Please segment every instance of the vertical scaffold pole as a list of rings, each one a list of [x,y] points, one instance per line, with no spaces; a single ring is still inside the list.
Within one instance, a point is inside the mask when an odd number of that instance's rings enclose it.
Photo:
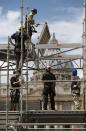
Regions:
[[[8,45],[7,58],[7,87],[6,100],[6,131],[8,131],[8,99],[9,91],[8,93],[9,85],[9,39],[8,41]]]
[[[27,24],[26,22],[27,26],[27,35],[29,35],[28,32],[28,17],[26,18],[27,20]],[[29,13],[29,7],[27,7],[27,17]]]
[[[2,67],[0,65],[0,98],[1,96],[1,73]]]
[[[86,111],[86,0],[84,0],[84,14],[83,27],[83,42],[82,40],[83,44],[83,70],[84,84],[84,91],[85,97],[84,104],[84,108]]]
[[[28,108],[27,106],[28,104],[28,61],[27,59],[26,65],[27,69],[26,74],[26,88],[27,86],[26,91],[26,112]],[[27,19],[27,24],[26,22],[27,26],[27,36],[29,36],[28,31],[28,17]],[[28,46],[29,43],[27,43],[27,56],[28,54],[28,50],[29,46],[28,48],[29,44]],[[29,12],[29,7],[27,7],[27,16]]]
[[[20,104],[21,110],[20,108],[21,112],[21,117],[22,115],[22,94],[23,96],[22,91],[22,83],[23,73],[23,69],[22,71],[23,67],[23,0],[21,0],[21,106]]]

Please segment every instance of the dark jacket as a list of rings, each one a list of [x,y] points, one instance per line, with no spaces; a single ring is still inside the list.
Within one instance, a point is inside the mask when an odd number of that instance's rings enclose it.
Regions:
[[[43,74],[42,80],[47,80],[45,81],[50,80],[56,80],[55,75],[54,74],[50,72],[47,72]],[[49,82],[44,82],[44,87],[48,86],[51,87],[55,87],[55,82],[51,82],[53,81]]]
[[[16,48],[21,48],[21,32],[19,31],[16,32],[10,37],[15,40],[15,44]],[[25,48],[25,46],[24,42],[28,39],[27,34],[26,32],[23,32],[23,48]]]
[[[53,81],[49,82],[44,82],[44,84],[43,95],[46,95],[50,94],[50,96],[55,96],[55,83],[57,82],[51,82]],[[46,81],[51,80],[56,80],[55,75],[54,74],[50,72],[47,72],[43,74],[42,80]]]
[[[13,76],[12,78],[11,76],[10,83],[11,81],[11,86],[14,87],[20,87],[20,83],[18,81],[20,80],[15,76]],[[19,83],[14,84],[14,82],[18,82]]]

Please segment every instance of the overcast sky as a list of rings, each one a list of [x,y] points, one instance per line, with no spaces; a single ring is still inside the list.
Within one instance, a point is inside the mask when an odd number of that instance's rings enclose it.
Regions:
[[[84,0],[23,0],[23,7],[24,5],[23,12],[23,21],[25,21],[25,17],[27,10],[26,8],[29,6],[31,12],[31,9],[36,8],[38,11],[38,13],[34,18],[37,23],[45,24],[43,23],[48,22],[49,27],[51,35],[53,34],[53,31],[56,35],[56,37],[59,42],[59,43],[72,42],[82,42],[82,34],[83,30],[82,25],[84,14],[83,6],[84,2]],[[20,24],[20,16],[21,12],[20,8],[21,4],[21,0],[0,0],[0,43],[7,43],[7,40],[8,36],[17,31],[17,29]],[[33,35],[33,41],[37,42],[36,41],[38,36],[39,36],[39,32],[41,31],[42,25],[38,27],[38,33]]]
[[[31,7],[30,8],[30,10],[34,8],[38,9],[38,13],[34,18],[37,23],[42,23],[48,22],[51,35],[54,31],[56,33],[56,37],[59,41],[64,42],[81,42],[82,30],[83,12],[83,1],[85,0],[23,0],[24,9],[23,12],[24,17],[23,21],[25,21],[25,17],[27,10],[27,6]],[[17,30],[18,25],[20,25],[20,12],[21,0],[0,0],[0,41],[3,42],[7,42],[7,36],[12,34],[13,33]],[[41,25],[38,29],[38,32],[40,32]],[[39,34],[33,36],[34,38],[38,36]]]

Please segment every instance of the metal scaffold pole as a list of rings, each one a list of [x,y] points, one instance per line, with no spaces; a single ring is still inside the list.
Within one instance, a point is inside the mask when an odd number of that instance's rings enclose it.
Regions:
[[[23,73],[23,69],[22,71],[23,67],[23,0],[21,0],[21,67],[20,65],[21,69],[21,91],[20,89],[21,95],[21,103],[20,108],[21,106],[20,112],[21,110],[21,117],[22,115],[22,83]]]
[[[27,26],[27,35],[29,35],[28,32],[28,17],[26,18],[27,20],[27,24],[26,22]],[[27,17],[29,13],[29,7],[27,7]]]
[[[0,65],[0,98],[1,96],[1,73],[2,67]]]
[[[9,42],[8,40],[8,45],[7,58],[7,87],[6,100],[6,131],[8,131],[8,125],[7,127],[8,123],[8,99],[9,91],[8,93],[9,85]]]
[[[27,108],[28,102],[28,60],[26,63],[27,70],[26,71],[26,88],[27,86],[26,93],[26,112],[27,110],[28,106]],[[26,22],[27,26],[27,36],[29,36],[28,31],[28,17],[27,19],[27,24]],[[27,56],[28,54],[28,50],[29,46],[28,48],[29,44],[28,46],[29,43],[27,43]],[[29,12],[29,7],[27,7],[27,16]]]
[[[83,27],[83,38],[82,36],[83,40],[82,43],[83,41],[83,70],[84,84],[84,93],[85,97],[84,102],[84,108],[86,111],[86,0],[84,0],[84,14]]]

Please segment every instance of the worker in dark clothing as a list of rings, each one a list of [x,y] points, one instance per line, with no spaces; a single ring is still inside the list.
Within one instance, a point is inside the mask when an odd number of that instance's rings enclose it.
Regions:
[[[37,9],[33,9],[33,11],[32,9],[30,14],[29,12],[26,16],[25,21],[25,28],[27,33],[27,25],[28,25],[28,32],[29,38],[29,42],[31,42],[32,31],[33,32],[37,33],[35,32],[37,32],[34,27],[35,25],[36,27],[40,24],[36,24],[34,20],[33,21],[33,17],[37,14]],[[34,25],[34,26],[33,27],[33,25]],[[27,24],[27,23],[28,23],[28,24]]]
[[[56,80],[55,76],[52,72],[51,74],[51,67],[49,66],[46,67],[46,72],[43,74],[42,79],[44,82],[43,95],[44,107],[43,105],[44,110],[47,110],[48,98],[48,94],[50,96],[51,108],[53,110],[55,110],[55,103],[54,99],[55,93],[55,88],[56,82],[54,81],[53,83],[52,80]],[[51,82],[46,82],[46,81],[50,80],[49,81],[51,80]]]
[[[79,76],[77,76],[77,70],[76,69],[72,69],[72,72],[73,80],[76,80],[72,82],[71,87],[71,91],[73,99],[74,106],[73,104],[74,107],[72,108],[75,110],[80,110],[80,104],[79,100],[80,94],[80,84],[81,84]]]
[[[19,31],[18,31],[12,35],[11,36],[10,38],[9,36],[9,41],[14,47],[14,53],[16,60],[16,68],[17,70],[22,67],[20,66],[21,64],[20,60],[21,56],[21,26],[18,27]],[[26,53],[25,48],[25,40],[28,44],[28,40],[27,33],[25,31],[25,27],[24,26],[22,27],[23,31],[23,63],[26,55],[25,51]],[[15,43],[12,42],[12,39],[15,40]]]
[[[17,110],[18,108],[20,95],[20,90],[18,89],[21,85],[19,79],[19,73],[15,71],[14,70],[13,75],[10,80],[12,88],[10,93],[11,101],[11,109],[9,110]],[[15,90],[15,88],[16,88],[16,89]]]

